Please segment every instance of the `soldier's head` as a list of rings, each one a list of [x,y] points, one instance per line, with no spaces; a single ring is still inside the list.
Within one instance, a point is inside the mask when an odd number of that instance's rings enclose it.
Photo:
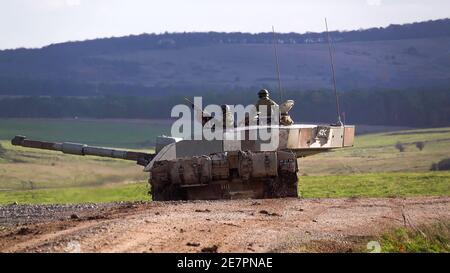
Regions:
[[[258,97],[261,98],[267,98],[269,97],[269,93],[267,89],[261,89],[258,93]]]

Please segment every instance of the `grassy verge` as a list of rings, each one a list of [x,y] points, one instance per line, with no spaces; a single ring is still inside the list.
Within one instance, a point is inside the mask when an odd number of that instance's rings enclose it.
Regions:
[[[444,220],[433,224],[421,225],[417,227],[408,226],[387,230],[382,235],[376,236],[351,236],[346,239],[346,242],[323,239],[323,240],[312,241],[293,249],[297,252],[322,253],[339,252],[376,253],[450,253],[450,222],[448,218]]]
[[[327,198],[350,197],[384,197],[407,196],[446,196],[450,195],[450,172],[445,172],[406,173],[373,173],[353,175],[319,176],[301,176],[299,182],[299,186],[300,196],[306,198]]]
[[[88,203],[110,202],[125,201],[149,201],[150,199],[148,192],[148,184],[144,182],[138,183],[122,185],[87,187],[64,188],[58,189],[41,189],[33,190],[11,191],[6,191],[0,192],[0,204],[10,204],[14,203],[23,204],[65,204]]]
[[[442,222],[432,225],[419,227],[415,229],[408,228],[399,228],[391,232],[386,233],[379,239],[382,252],[393,253],[422,253],[426,252],[439,253],[450,253],[450,222]]]

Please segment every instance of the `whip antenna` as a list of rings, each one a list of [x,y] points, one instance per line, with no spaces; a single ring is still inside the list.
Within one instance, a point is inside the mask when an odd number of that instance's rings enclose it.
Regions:
[[[336,109],[337,113],[338,123],[342,126],[343,124],[341,120],[340,107],[339,103],[339,99],[337,91],[336,83],[335,72],[334,61],[332,52],[331,41],[328,29],[327,19],[325,17],[325,22],[327,38],[329,51],[330,59],[330,66],[332,74],[333,86],[336,104]]]
[[[273,44],[275,56],[276,62],[276,66],[278,81],[278,85],[280,96],[280,103],[282,103],[283,99],[283,94],[282,90],[281,81],[280,70],[278,53],[277,46],[276,36],[274,28],[274,26],[272,26],[273,38]]]

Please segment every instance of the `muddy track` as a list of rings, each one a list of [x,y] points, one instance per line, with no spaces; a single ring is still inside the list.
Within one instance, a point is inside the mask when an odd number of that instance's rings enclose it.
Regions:
[[[414,198],[384,198],[378,199],[360,198],[338,199],[291,199],[212,201],[133,203],[75,206],[0,206],[0,252],[6,252],[195,252],[236,252],[307,251],[312,249],[316,251],[349,251],[391,228],[401,226],[414,226],[450,219],[450,197],[418,197]]]

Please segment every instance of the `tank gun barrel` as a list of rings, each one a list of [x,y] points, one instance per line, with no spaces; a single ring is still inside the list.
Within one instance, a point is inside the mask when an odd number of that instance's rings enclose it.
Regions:
[[[126,160],[135,161],[140,165],[145,166],[154,158],[155,154],[146,153],[113,149],[100,147],[89,146],[84,144],[65,142],[61,143],[55,142],[47,142],[27,139],[26,137],[22,136],[15,136],[11,141],[12,145],[16,146],[20,146],[30,148],[58,151],[68,154],[85,156],[86,155],[114,158]]]

